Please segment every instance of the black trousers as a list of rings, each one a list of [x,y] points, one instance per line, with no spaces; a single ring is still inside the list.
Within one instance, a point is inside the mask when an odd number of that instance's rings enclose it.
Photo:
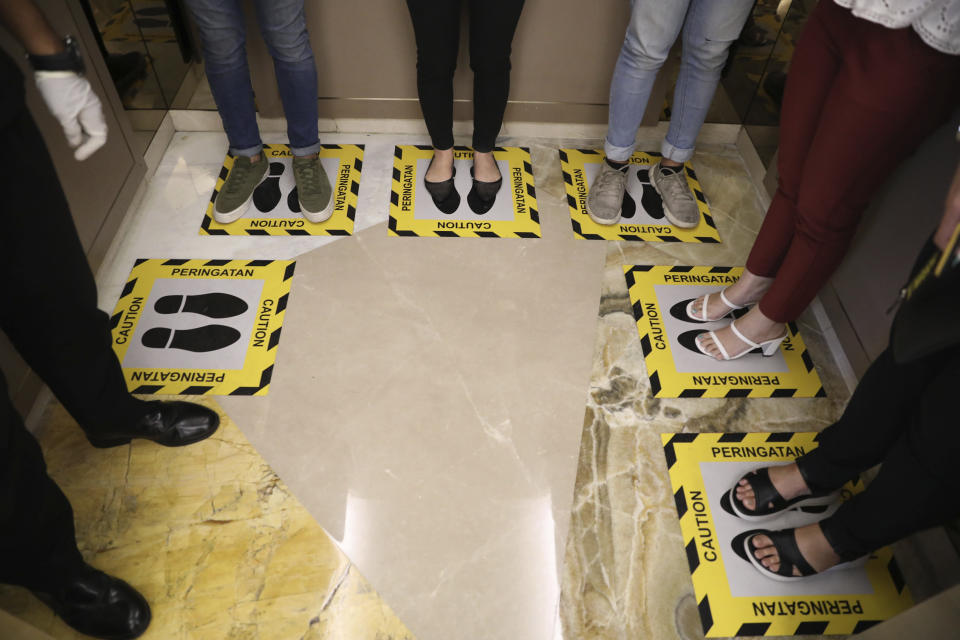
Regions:
[[[960,348],[955,347],[907,364],[897,364],[888,348],[870,367],[856,389],[841,419],[822,432],[819,447],[797,460],[799,468],[811,489],[834,489],[875,465],[881,464],[878,476],[864,491],[843,504],[833,515],[820,523],[825,537],[841,558],[850,560],[894,542],[914,532],[940,524],[960,513],[960,474],[957,467],[960,450],[960,424],[957,411],[957,398],[960,393]]]
[[[119,363],[112,349],[108,315],[98,309],[95,283],[75,229],[68,205],[40,134],[27,111],[22,109],[18,116],[0,129],[0,148],[7,150],[0,161],[0,221],[0,326],[21,355],[87,432],[96,433],[98,429],[131,423],[145,413],[146,404],[128,394]],[[6,381],[0,373],[0,581],[37,588],[56,578],[59,568],[81,560],[75,542],[72,510],[67,499],[47,474],[41,450],[10,402]]]
[[[488,152],[493,151],[501,127],[509,93],[511,44],[525,0],[467,0],[469,12],[470,44],[470,65],[474,75],[474,122],[473,147],[475,151]],[[453,146],[453,79],[458,56],[462,0],[406,0],[412,18],[417,46],[417,87],[422,110],[434,147],[447,150]]]

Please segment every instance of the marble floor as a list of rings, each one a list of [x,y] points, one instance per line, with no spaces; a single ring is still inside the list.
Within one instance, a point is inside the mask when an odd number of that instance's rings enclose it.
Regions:
[[[328,135],[325,142],[367,145],[354,237],[200,237],[198,229],[227,146],[223,133],[176,133],[134,214],[126,221],[99,274],[101,308],[112,310],[135,258],[296,258],[298,262],[271,389],[267,396],[203,399],[222,412],[226,424],[215,439],[174,452],[141,443],[101,453],[88,448],[58,404],[47,408],[39,434],[53,474],[76,506],[80,544],[89,560],[128,579],[154,602],[154,626],[147,638],[356,639],[689,639],[702,637],[658,434],[671,431],[819,430],[836,417],[849,393],[825,337],[812,315],[800,323],[828,395],[819,399],[654,399],[650,394],[621,266],[628,263],[742,265],[763,216],[763,204],[734,145],[702,144],[694,161],[723,241],[717,245],[622,243],[573,240],[556,148],[596,146],[600,141],[510,138],[501,143],[531,147],[544,238],[528,240],[394,238],[386,235],[393,145],[426,141],[416,136]],[[75,637],[25,591],[0,589],[0,607],[56,638]]]

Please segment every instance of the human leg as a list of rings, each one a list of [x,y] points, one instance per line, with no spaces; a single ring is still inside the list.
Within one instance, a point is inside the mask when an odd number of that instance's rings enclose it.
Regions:
[[[611,82],[608,132],[605,141],[605,151],[608,159],[618,162],[627,162],[635,149],[635,140],[656,76],[681,30],[690,4],[689,0],[661,3],[648,0],[631,0],[631,18]]]
[[[833,3],[819,3],[806,24],[793,57],[781,111],[780,144],[778,152],[778,187],[752,248],[740,281],[724,292],[734,304],[747,305],[756,303],[770,286],[794,233],[797,217],[796,204],[802,170],[828,94],[840,69],[841,59],[841,43],[849,37],[848,14],[833,14]],[[714,320],[722,318],[729,310],[717,296],[712,296],[705,313],[701,311],[702,299],[694,303],[694,312]]]
[[[657,75],[681,29],[691,0],[661,3],[650,0],[631,0],[631,17],[611,81],[608,129],[604,144],[606,160],[590,188],[586,202],[586,212],[596,224],[613,225],[619,223],[626,182],[627,164],[636,147],[636,136]]]
[[[321,147],[318,132],[318,91],[316,66],[307,28],[303,0],[256,0],[255,5],[260,29],[273,60],[280,95],[286,117],[291,150],[295,156],[302,157],[317,153]]]
[[[256,111],[245,46],[245,27],[240,0],[185,0],[199,31],[207,78],[229,141],[231,154],[250,157],[257,156],[262,148],[262,144],[256,120]]]
[[[24,587],[30,590],[53,609],[66,623],[85,634],[97,637],[134,638],[142,634],[150,624],[150,610],[145,600],[132,587],[85,564],[76,543],[72,508],[66,497],[49,475],[38,443],[28,431],[10,401],[5,377],[0,372],[0,582]]]
[[[731,45],[737,38],[753,5],[753,0],[719,3],[708,0],[691,0],[683,26],[683,43],[681,64],[674,91],[674,98],[669,130],[662,144],[662,160],[650,170],[650,182],[662,198],[664,214],[672,225],[682,228],[694,228],[700,224],[701,216],[697,201],[687,181],[686,172],[682,169],[683,163],[692,158],[696,139],[714,95]]]
[[[775,323],[796,320],[842,260],[862,214],[874,193],[896,167],[899,160],[909,153],[950,114],[958,94],[956,84],[944,87],[943,78],[960,75],[960,57],[943,54],[926,45],[912,29],[891,30],[861,19],[854,19],[853,35],[844,43],[843,64],[826,101],[801,174],[798,190],[794,231],[776,272],[776,279],[759,304],[760,310]]]
[[[930,372],[919,394],[907,387],[900,392],[912,406],[902,420],[900,437],[888,446],[877,476],[867,489],[843,504],[835,514],[821,523],[824,534],[840,557],[846,559],[859,556],[896,541],[912,533],[941,523],[960,514],[960,478],[956,473],[956,454],[960,447],[960,432],[956,427],[956,405],[954,397],[960,381],[960,350],[955,348],[923,361],[923,366]],[[877,445],[864,443],[862,439],[857,441],[860,447],[877,449]],[[871,436],[872,428],[862,427],[862,436]]]
[[[418,94],[425,121],[434,147],[440,151],[453,148],[453,81],[459,45],[459,33],[461,4],[460,0],[406,0],[412,21],[417,45],[417,84]],[[451,165],[453,158],[451,152],[449,160]]]
[[[679,164],[689,160],[693,155],[695,141],[714,96],[730,46],[739,36],[744,23],[754,4],[753,0],[740,0],[730,3],[718,3],[711,0],[691,0],[683,26],[683,43],[681,63],[674,91],[674,98],[670,124],[662,149],[663,158]]]
[[[903,434],[915,402],[933,375],[938,363],[938,358],[926,359],[919,363],[897,364],[888,348],[873,362],[859,383],[839,420],[824,430],[818,438],[818,446],[790,465],[768,467],[769,478],[782,499],[789,500],[814,492],[821,493],[836,490],[865,471],[880,463]],[[736,485],[736,497],[751,511],[756,508],[753,489],[748,478],[743,478]]]
[[[0,324],[24,359],[47,384],[81,426],[90,433],[135,423],[149,407],[128,393],[120,365],[112,348],[108,315],[98,309],[95,282],[77,235],[71,215],[52,163],[32,118],[24,111],[0,136],[5,147],[19,149],[17,157],[9,156],[0,172],[0,186],[5,194],[4,211],[5,231],[0,236],[0,261],[5,277],[0,283],[4,305],[0,306]],[[43,233],[37,234],[37,214],[42,214]]]
[[[510,59],[512,42],[525,0],[471,0],[469,4],[470,20],[470,64],[474,74],[474,122],[473,145],[475,151],[488,155],[496,145],[496,139],[500,131],[509,93],[511,63]]]
[[[842,65],[843,42],[852,36],[852,16],[832,3],[819,3],[808,20],[798,42],[787,78],[780,118],[780,145],[778,151],[778,186],[746,263],[746,270],[755,275],[768,278],[775,277],[794,234],[798,215],[796,207],[802,172],[828,96]]]
[[[7,276],[0,282],[0,292],[5,303],[0,309],[0,326],[29,365],[48,386],[84,430],[93,444],[111,446],[137,438],[147,438],[168,446],[180,446],[201,440],[216,431],[220,419],[210,409],[184,402],[144,402],[130,394],[113,348],[108,316],[97,308],[96,286],[74,226],[68,206],[42,138],[27,110],[23,110],[9,126],[0,131],[0,143],[20,150],[15,158],[11,155],[0,169],[0,188],[7,194],[4,205],[5,232],[0,235],[0,267]],[[36,215],[43,215],[43,234],[36,234]]]
[[[0,582],[41,589],[53,582],[59,569],[80,567],[83,561],[76,544],[72,509],[64,494],[47,474],[46,467],[39,445],[26,428],[10,401],[5,377],[0,372],[0,558]]]
[[[885,400],[878,395],[884,391],[882,384],[870,383],[875,390],[870,399],[881,405],[871,413],[879,419],[878,423],[858,422],[843,433],[848,449],[841,451],[837,443],[828,443],[835,456],[846,457],[846,470],[882,461],[878,475],[866,489],[842,504],[835,513],[818,523],[793,530],[802,557],[819,573],[841,562],[849,562],[919,531],[939,524],[960,514],[960,481],[955,472],[955,455],[960,445],[960,434],[955,427],[955,406],[952,395],[960,382],[960,350],[955,348],[906,367],[911,371],[925,375],[919,391],[911,386],[912,381],[901,379],[905,386],[891,390],[901,397],[891,418],[882,414]],[[776,572],[780,567],[782,551],[768,535],[755,537],[756,555],[769,570]],[[844,466],[817,463],[815,470],[808,463],[812,453],[799,459],[805,474],[811,478],[834,472],[836,481],[843,476]],[[878,444],[872,441],[875,423],[880,425]],[[889,362],[882,365],[884,369],[899,366]]]

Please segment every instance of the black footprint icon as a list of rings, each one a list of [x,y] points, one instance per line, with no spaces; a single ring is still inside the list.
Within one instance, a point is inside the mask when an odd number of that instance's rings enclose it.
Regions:
[[[296,185],[288,195],[287,201],[287,205],[290,211],[296,213],[301,213],[301,208],[299,203],[297,186]]]
[[[626,219],[630,219],[634,217],[636,213],[636,202],[629,192],[625,190],[624,193],[624,197],[622,203],[621,214],[621,218]]]
[[[705,321],[690,317],[687,311],[688,305],[696,299],[694,298],[679,301],[671,307],[669,311],[670,315],[677,319],[685,322],[702,324],[709,321]],[[732,311],[733,318],[736,319],[746,314],[750,310],[745,307],[740,309],[736,309]]]
[[[709,331],[700,329],[701,330],[693,330],[682,333],[677,338],[678,342],[684,347],[694,353],[701,355],[706,355],[699,348],[696,343],[696,340],[699,335],[709,333]],[[748,353],[753,354],[762,354],[762,350],[759,348],[755,348]]]
[[[230,294],[216,292],[196,295],[169,295],[159,298],[155,303],[154,307],[157,313],[168,314],[183,312],[197,313],[212,318],[227,318],[240,315],[247,311],[248,305],[244,300]]]
[[[284,164],[277,162],[270,162],[269,175],[257,187],[254,191],[253,196],[253,201],[255,206],[260,212],[267,213],[273,210],[280,201],[282,196],[279,184],[279,178],[283,173],[285,168]]]
[[[185,330],[175,330],[161,327],[153,328],[145,332],[140,340],[145,347],[161,349],[165,348],[178,349],[195,352],[207,352],[222,349],[229,346],[238,341],[241,335],[237,329],[223,325],[209,325]]]
[[[641,200],[641,205],[648,215],[655,220],[659,220],[664,218],[663,206],[662,199],[651,184],[645,183],[641,185],[643,190]]]

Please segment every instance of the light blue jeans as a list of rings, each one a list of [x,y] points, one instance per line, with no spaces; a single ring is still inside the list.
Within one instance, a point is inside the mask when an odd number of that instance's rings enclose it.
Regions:
[[[260,152],[262,144],[256,120],[256,111],[246,52],[246,32],[241,0],[186,0],[199,30],[208,81],[229,141],[231,154],[253,156]],[[273,60],[280,95],[287,121],[290,146],[294,155],[303,156],[315,153],[321,149],[318,133],[318,95],[316,69],[305,21],[304,0],[254,0],[260,29]]]
[[[609,123],[605,146],[606,156],[613,161],[627,161],[635,149],[637,132],[648,102],[655,79],[678,35],[683,31],[682,60],[675,87],[670,126],[662,147],[663,156],[680,163],[689,160],[693,154],[695,141],[712,100],[731,44],[737,40],[755,0],[631,0],[632,16],[611,83]]]

